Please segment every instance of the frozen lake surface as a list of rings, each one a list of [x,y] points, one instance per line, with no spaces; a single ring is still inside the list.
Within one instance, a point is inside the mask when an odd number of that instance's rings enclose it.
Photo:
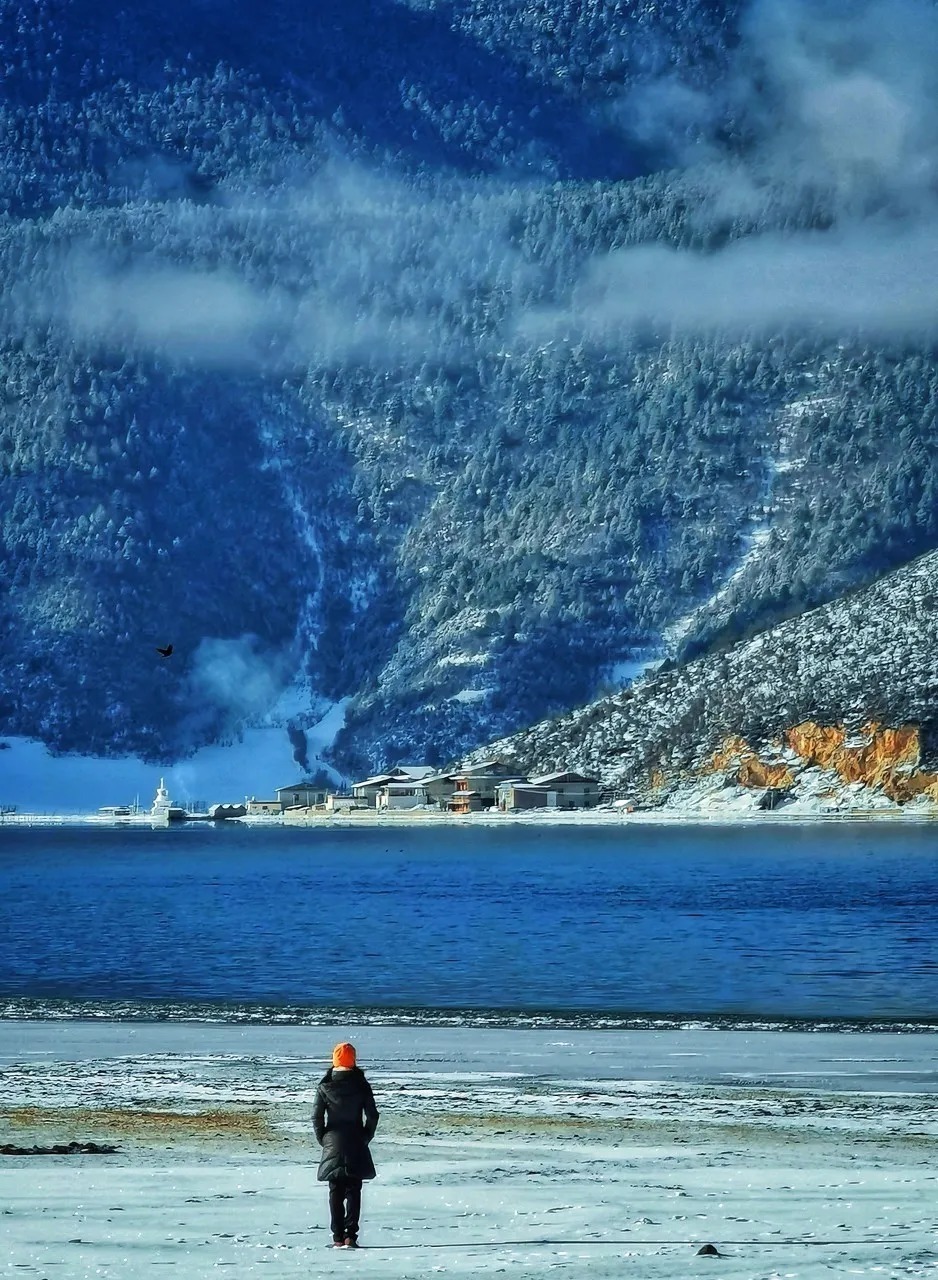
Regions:
[[[197,1280],[225,1273],[272,1278],[340,1275],[351,1265],[380,1280],[435,1274],[469,1276],[511,1273],[531,1280],[557,1272],[611,1279],[627,1274],[665,1280],[702,1271],[725,1278],[817,1280],[832,1275],[931,1277],[938,1262],[935,1034],[740,1032],[706,1030],[567,1032],[381,1027],[283,1027],[26,1021],[0,1024],[0,1126],[17,1143],[86,1140],[117,1143],[114,1156],[30,1156],[0,1160],[0,1248],[11,1275],[138,1278],[171,1273]],[[316,1151],[308,1125],[314,1090],[334,1042],[353,1033],[383,1114],[373,1151],[380,1176],[365,1188],[361,1256],[330,1252],[325,1188],[315,1181]],[[718,1246],[721,1259],[696,1257],[704,1242]]]

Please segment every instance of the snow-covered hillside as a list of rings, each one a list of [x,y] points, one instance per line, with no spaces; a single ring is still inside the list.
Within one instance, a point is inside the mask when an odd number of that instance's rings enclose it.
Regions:
[[[630,689],[486,747],[485,753],[510,757],[532,773],[566,766],[599,776],[607,788],[637,802],[689,807],[782,805],[863,808],[937,799],[936,776],[929,772],[938,742],[938,553],[930,553],[865,588],[721,652],[655,675]]]
[[[580,6],[561,0],[282,0],[264,11],[249,0],[0,0],[0,293],[0,736],[43,743],[53,755],[140,759],[160,772],[265,724],[282,723],[303,768],[302,736],[332,704],[346,709],[327,761],[339,775],[361,776],[397,759],[436,765],[619,688],[634,670],[665,656],[684,663],[829,602],[938,547],[938,354],[933,281],[938,240],[938,8],[933,0],[612,0]],[[288,690],[304,690],[305,710],[279,714]]]

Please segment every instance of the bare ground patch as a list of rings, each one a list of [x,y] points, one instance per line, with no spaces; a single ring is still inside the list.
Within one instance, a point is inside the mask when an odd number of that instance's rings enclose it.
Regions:
[[[878,1133],[842,1132],[819,1123],[813,1125],[720,1120],[684,1121],[669,1116],[656,1121],[643,1118],[608,1120],[601,1117],[568,1115],[527,1116],[502,1112],[476,1113],[440,1112],[429,1115],[409,1114],[403,1124],[394,1117],[385,1128],[385,1137],[402,1136],[484,1138],[582,1140],[614,1146],[666,1145],[710,1147],[733,1145],[739,1148],[767,1149],[817,1146],[849,1150],[861,1145],[886,1151],[915,1149],[927,1153],[938,1152],[938,1135],[895,1128]]]
[[[89,1135],[117,1143],[123,1139],[142,1143],[209,1140],[261,1143],[277,1141],[279,1137],[265,1116],[252,1111],[225,1110],[219,1109],[195,1112],[122,1108],[45,1108],[26,1106],[0,1109],[0,1133],[4,1129],[19,1142],[26,1136],[31,1140],[86,1140]]]

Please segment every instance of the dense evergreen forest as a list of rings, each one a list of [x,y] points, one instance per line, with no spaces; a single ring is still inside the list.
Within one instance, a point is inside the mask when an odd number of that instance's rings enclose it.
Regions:
[[[934,335],[937,11],[929,0],[853,4],[848,26],[836,1],[606,0],[427,0],[140,3],[123,7],[95,0],[0,0],[0,275],[5,303],[0,320],[0,729],[69,749],[173,759],[262,715],[295,678],[309,682],[313,705],[351,698],[335,760],[348,771],[397,759],[441,761],[619,684],[630,661],[683,661],[831,599],[938,545],[938,352]],[[153,656],[170,639],[174,661]]]

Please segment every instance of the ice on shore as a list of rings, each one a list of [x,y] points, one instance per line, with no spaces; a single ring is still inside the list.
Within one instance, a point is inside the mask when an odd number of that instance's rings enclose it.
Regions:
[[[365,1028],[169,1027],[8,1022],[0,1024],[0,1114],[4,1141],[66,1137],[115,1140],[121,1151],[111,1157],[10,1157],[0,1160],[0,1252],[10,1275],[131,1280],[150,1275],[300,1277],[333,1276],[351,1265],[380,1280],[431,1274],[545,1276],[550,1273],[671,1280],[686,1276],[818,1278],[832,1274],[929,1276],[938,1266],[938,1125],[934,1062],[937,1037],[725,1032],[556,1033]],[[325,1188],[315,1181],[316,1153],[307,1123],[313,1092],[332,1041],[354,1037],[383,1111],[375,1152],[380,1177],[365,1188],[361,1255],[329,1252]],[[724,1258],[697,1257],[705,1242],[715,1243]]]

